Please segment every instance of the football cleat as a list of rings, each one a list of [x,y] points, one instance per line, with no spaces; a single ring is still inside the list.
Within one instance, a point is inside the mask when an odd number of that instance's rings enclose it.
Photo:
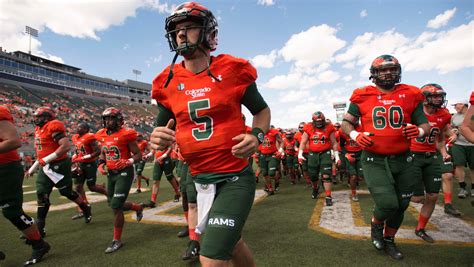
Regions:
[[[311,197],[313,198],[311,199],[317,199],[317,198],[319,194],[319,188],[317,189],[313,189]]]
[[[5,254],[1,251],[0,252],[0,260],[4,260],[6,258]]]
[[[273,191],[268,190],[267,193],[268,196],[274,195],[276,193],[272,190]]]
[[[182,230],[177,233],[177,237],[182,238],[188,236],[189,236],[189,230],[187,225],[186,228]]]
[[[137,222],[140,222],[142,220],[143,216],[143,210],[144,204],[142,203],[138,204],[141,206],[141,209],[136,211],[136,218]]]
[[[445,204],[444,211],[446,214],[456,217],[460,217],[462,215],[458,210],[454,208],[452,204]]]
[[[426,233],[425,229],[421,229],[419,230],[415,230],[415,234],[419,237],[425,241],[429,243],[434,243],[434,239]]]
[[[384,224],[376,224],[372,222],[371,223],[371,235],[372,245],[378,250],[383,250],[385,245],[385,243],[383,237]]]
[[[148,202],[143,204],[142,206],[145,207],[154,208],[156,207],[156,203],[150,200]]]
[[[277,192],[279,192],[279,188],[281,188],[279,186],[275,186],[275,187],[274,191]]]
[[[474,197],[474,188],[472,188],[471,191],[471,197]]]
[[[351,200],[352,198],[352,201],[356,202],[360,201],[359,200],[357,195],[353,195],[355,196],[352,196]]]
[[[467,194],[467,190],[463,188],[460,188],[458,195],[458,199],[459,198],[463,199],[466,198]]]
[[[384,249],[385,251],[392,259],[399,260],[403,259],[403,255],[397,247],[394,241],[394,238],[392,237],[385,237],[384,239],[385,245]]]
[[[89,204],[87,204],[85,209],[83,210],[85,223],[87,223],[87,224],[91,222],[92,218],[91,205]]]
[[[327,197],[325,198],[326,206],[332,206],[333,204],[333,202],[332,197]]]
[[[105,251],[106,254],[112,253],[120,249],[123,245],[121,241],[119,240],[113,240],[111,244]]]
[[[30,243],[33,247],[32,255],[31,256],[24,264],[24,266],[32,265],[37,263],[41,261],[44,255],[49,252],[50,248],[50,245],[46,242],[44,240],[40,239],[35,241],[30,241]]]
[[[74,220],[80,219],[84,217],[84,213],[80,212],[81,213],[78,213],[72,216],[71,219]]]
[[[191,260],[193,261],[198,259],[199,257],[200,245],[198,241],[194,240],[190,240],[190,241],[188,244],[188,246],[185,252],[182,256],[182,259],[185,260]]]
[[[145,181],[147,185],[148,188],[149,186],[149,179],[145,179]]]
[[[173,202],[174,201],[175,202],[179,202],[181,194],[180,196],[179,192],[178,194],[175,194]]]
[[[138,194],[142,192],[141,189],[137,188],[139,189],[136,189],[135,193]]]

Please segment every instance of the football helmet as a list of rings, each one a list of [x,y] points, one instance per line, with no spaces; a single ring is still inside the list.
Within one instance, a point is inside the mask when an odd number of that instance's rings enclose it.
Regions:
[[[324,127],[326,124],[326,120],[324,115],[321,111],[317,111],[312,114],[312,121],[313,125],[317,128],[324,128]]]
[[[34,113],[34,124],[37,126],[41,127],[46,124],[46,123],[55,119],[56,117],[54,112],[51,108],[47,107],[40,107],[36,109]]]
[[[285,131],[285,136],[288,140],[292,140],[294,136],[294,132],[290,130],[286,130],[288,131]]]
[[[371,76],[369,78],[378,86],[384,89],[388,90],[392,89],[395,85],[401,81],[401,66],[396,58],[390,55],[383,55],[376,58],[372,63],[370,69]],[[380,73],[384,70],[388,70],[382,73]]]
[[[335,122],[337,123],[334,123],[334,127],[337,129],[338,129],[342,126],[341,125],[339,122]]]
[[[302,132],[305,125],[305,122],[300,122],[298,126],[298,131]]]
[[[80,122],[80,124],[79,122],[76,129],[76,133],[80,135],[83,135],[89,132],[90,130],[90,128],[88,124],[84,122]]]
[[[109,129],[107,130],[116,131],[118,130],[123,126],[124,122],[124,118],[122,114],[121,110],[113,107],[109,107],[103,111],[102,116],[103,127]],[[107,121],[108,118],[113,118],[114,122],[112,125],[108,124]]]
[[[433,83],[430,84],[422,85],[421,90],[424,96],[424,105],[433,106],[431,107],[438,108],[442,108],[446,107],[446,93],[440,85]],[[437,95],[440,98],[436,98]]]
[[[165,23],[166,37],[168,41],[171,51],[173,51],[180,55],[191,55],[201,44],[212,51],[216,50],[218,42],[217,40],[218,28],[217,20],[209,9],[199,3],[193,2],[185,2],[176,7],[176,9],[166,18]],[[197,27],[201,29],[198,41],[193,44],[187,42],[184,44],[178,45],[176,41],[176,35],[180,29],[175,29],[178,23],[185,21],[194,21],[202,26]]]

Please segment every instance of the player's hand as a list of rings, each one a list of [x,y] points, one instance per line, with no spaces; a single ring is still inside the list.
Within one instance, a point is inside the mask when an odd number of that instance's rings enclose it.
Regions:
[[[103,163],[99,165],[98,168],[99,172],[103,175],[107,175],[108,173],[109,172],[105,169],[106,165],[107,164]]]
[[[24,179],[27,179],[33,175],[31,174],[27,171],[25,171],[24,175]]]
[[[373,140],[369,137],[373,135],[373,134],[366,135],[365,133],[359,133],[355,141],[356,141],[359,146],[363,149],[365,149],[373,145]]]
[[[442,155],[443,159],[444,162],[448,162],[451,161],[452,157],[450,154],[444,154],[446,155]]]
[[[168,147],[169,147],[176,141],[175,136],[176,132],[171,129],[174,126],[175,122],[173,119],[170,119],[167,124],[167,125],[163,127],[164,126],[154,128],[153,131],[150,136],[150,147],[156,150],[164,150]]]
[[[240,134],[238,135],[233,137],[232,140],[238,143],[232,147],[231,152],[235,157],[240,158],[247,158],[251,156],[251,155],[255,153],[258,147],[259,143],[257,139],[258,138],[251,134]]]
[[[128,159],[119,159],[116,163],[116,167],[119,169],[123,169],[125,168],[133,165],[133,162]]]
[[[457,140],[457,136],[456,134],[452,134],[452,135],[448,137],[447,144],[452,144]]]
[[[408,139],[418,138],[420,134],[420,130],[419,129],[416,125],[408,124],[404,124],[402,129],[402,133],[405,138]]]
[[[340,168],[342,164],[342,162],[339,158],[339,160],[337,160],[336,165],[337,168]]]
[[[348,160],[350,164],[354,164],[356,160],[353,153],[346,153],[345,156]]]

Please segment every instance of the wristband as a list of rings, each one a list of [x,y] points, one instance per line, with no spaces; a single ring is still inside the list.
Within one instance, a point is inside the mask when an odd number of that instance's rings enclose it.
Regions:
[[[85,155],[81,158],[84,159],[90,159],[92,157],[91,154],[86,154],[88,155]]]
[[[419,130],[419,134],[418,137],[423,137],[424,135],[425,134],[423,129],[419,127],[418,130]]]
[[[129,158],[127,161],[132,164],[134,163],[134,159],[133,158]]]
[[[278,151],[279,153],[283,153],[284,152],[283,148],[280,147]]]
[[[52,153],[47,156],[41,159],[45,162],[46,164],[47,162],[47,164],[56,159],[57,159],[58,156],[56,152],[54,152]]]
[[[265,135],[262,129],[261,129],[257,127],[253,128],[252,127],[251,134],[254,135],[256,137],[260,145],[261,144],[262,144],[264,140],[264,135]]]
[[[39,165],[39,161],[37,160],[36,160],[29,169],[28,172],[29,176],[30,175],[35,172]]]
[[[354,130],[352,130],[349,135],[352,140],[355,141],[356,141],[356,140],[360,133]]]
[[[298,153],[298,158],[304,158],[303,154],[303,150],[300,150]]]
[[[340,161],[340,159],[338,151],[335,151],[334,154],[336,164],[338,161]]]

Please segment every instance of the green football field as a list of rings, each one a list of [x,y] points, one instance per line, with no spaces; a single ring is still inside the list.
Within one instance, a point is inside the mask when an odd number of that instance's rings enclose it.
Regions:
[[[341,266],[345,265],[358,266],[402,265],[413,266],[474,266],[474,208],[470,203],[472,198],[460,199],[453,197],[454,205],[465,214],[459,219],[449,217],[442,212],[442,205],[436,208],[437,215],[428,226],[429,233],[440,231],[436,244],[423,243],[412,234],[416,223],[416,210],[413,206],[407,211],[402,229],[404,238],[400,238],[398,244],[405,256],[401,262],[395,262],[383,253],[375,250],[370,243],[368,234],[359,234],[367,232],[373,202],[368,194],[360,194],[360,203],[351,203],[348,196],[348,186],[344,183],[337,184],[334,189],[335,205],[330,208],[324,207],[322,195],[317,201],[310,198],[311,190],[303,183],[291,184],[283,177],[280,191],[274,196],[260,198],[255,203],[243,232],[243,236],[253,253],[258,266]],[[184,227],[179,222],[183,220],[181,205],[170,203],[174,195],[168,182],[163,178],[158,200],[162,205],[167,204],[171,208],[146,211],[143,222],[134,222],[132,216],[127,217],[122,239],[124,247],[115,253],[106,255],[104,251],[112,240],[113,228],[112,213],[104,199],[93,193],[87,196],[100,202],[93,203],[93,221],[87,225],[81,220],[72,221],[70,217],[76,213],[75,207],[66,208],[69,201],[60,197],[56,190],[51,195],[52,207],[47,219],[47,240],[53,247],[38,266],[184,266],[197,264],[182,261],[180,257],[186,247],[188,238],[176,238],[176,233]],[[32,249],[19,239],[20,233],[2,216],[0,222],[0,248],[7,256],[5,261],[0,262],[0,266],[20,266],[30,255]],[[35,218],[35,207],[34,178],[24,182],[24,209]],[[150,191],[139,194],[129,194],[129,201],[142,202],[149,200]],[[144,173],[147,178],[151,176],[152,167],[149,163]],[[161,217],[170,218],[176,222],[162,222]],[[105,178],[101,176],[98,183],[104,182]],[[257,189],[264,188],[261,181]]]

